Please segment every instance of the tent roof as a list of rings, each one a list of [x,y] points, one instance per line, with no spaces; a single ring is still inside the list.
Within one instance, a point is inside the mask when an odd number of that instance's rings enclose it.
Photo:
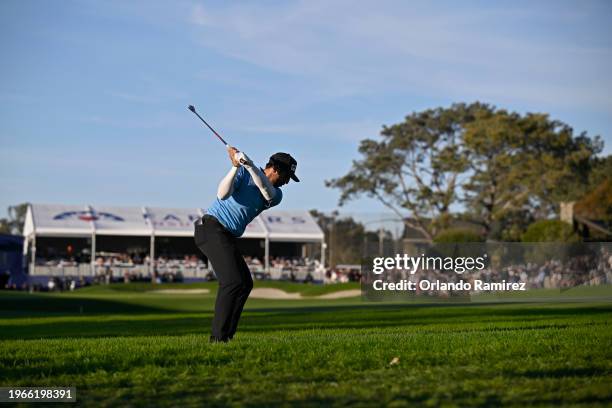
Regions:
[[[49,237],[70,236],[80,236],[87,237],[93,234],[101,235],[189,237],[193,236],[193,222],[204,214],[204,209],[195,209],[156,207],[140,207],[53,205],[38,204],[31,204],[27,211],[24,234],[27,238],[32,235]],[[243,238],[264,238],[268,236],[270,240],[279,241],[317,242],[324,239],[324,234],[310,214],[305,210],[290,211],[270,210],[263,213],[247,226]]]

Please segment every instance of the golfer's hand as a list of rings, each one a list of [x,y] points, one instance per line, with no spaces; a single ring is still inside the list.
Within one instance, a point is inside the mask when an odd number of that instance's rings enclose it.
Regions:
[[[243,152],[239,152],[235,154],[235,158],[238,160],[241,165],[246,166],[251,166],[253,165],[252,162],[248,156]]]
[[[240,152],[235,148],[230,146],[229,148],[228,146],[228,151],[229,157],[234,167],[240,167],[241,164],[236,156],[237,152],[238,153]]]

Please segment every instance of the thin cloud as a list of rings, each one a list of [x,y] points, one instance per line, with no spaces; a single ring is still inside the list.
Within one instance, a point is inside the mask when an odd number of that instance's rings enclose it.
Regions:
[[[146,96],[133,94],[124,92],[112,91],[106,91],[107,95],[120,99],[131,102],[143,103],[148,104],[154,104],[160,102],[160,99]]]
[[[382,124],[376,122],[372,120],[355,121],[319,122],[315,124],[309,122],[269,125],[234,125],[228,128],[231,132],[236,134],[243,133],[255,133],[261,136],[269,136],[275,139],[279,135],[292,136],[317,135],[309,137],[316,137],[325,140],[332,140],[357,142],[363,139],[375,137],[382,129]]]
[[[305,96],[322,95],[329,98],[394,91],[399,88],[422,94],[471,90],[470,95],[498,98],[533,104],[540,103],[612,111],[610,92],[612,81],[606,73],[612,70],[612,49],[603,45],[567,43],[552,40],[543,35],[528,36],[521,33],[520,28],[525,19],[555,19],[555,15],[532,15],[516,9],[480,10],[473,7],[466,10],[436,10],[423,7],[385,7],[384,3],[375,7],[353,6],[349,3],[309,1],[285,4],[281,7],[259,7],[248,4],[221,9],[193,7],[190,21],[201,29],[199,40],[202,45],[228,56],[271,70],[311,79],[314,87]],[[561,8],[559,21],[565,23],[584,20],[584,10],[574,16]],[[562,41],[568,36],[559,32]],[[496,24],[503,25],[503,29],[496,29]]]

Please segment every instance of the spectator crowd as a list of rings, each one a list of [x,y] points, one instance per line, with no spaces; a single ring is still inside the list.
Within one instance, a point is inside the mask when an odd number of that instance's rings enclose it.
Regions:
[[[608,284],[612,284],[612,252],[607,246],[602,246],[597,253],[568,256],[565,260],[555,259],[550,259],[540,263],[532,262],[519,262],[497,267],[489,266],[481,270],[475,270],[460,274],[453,271],[429,270],[418,270],[414,275],[406,271],[391,271],[389,276],[385,280],[389,282],[398,282],[403,279],[417,283],[422,280],[435,281],[446,283],[456,283],[462,280],[470,283],[472,288],[476,287],[473,283],[477,280],[487,283],[499,283],[503,281],[510,283],[525,283],[526,289],[567,289],[578,286],[594,286]],[[438,290],[429,290],[421,294],[436,296],[451,296],[455,294],[464,294],[460,291]],[[376,279],[377,275],[371,274],[367,279]]]
[[[148,255],[120,253],[101,253],[95,258],[93,276],[90,263],[79,263],[72,259],[58,259],[36,262],[53,273],[43,274],[48,280],[43,282],[31,275],[29,284],[16,285],[8,278],[2,280],[2,287],[7,289],[41,291],[71,290],[92,284],[108,284],[114,282],[182,282],[187,279],[216,280],[214,272],[200,257],[194,254],[179,257],[161,256],[156,258],[152,266]],[[562,261],[558,259],[547,260],[543,263],[519,262],[500,267],[491,267],[462,274],[447,271],[431,270],[420,270],[411,275],[405,271],[392,271],[386,281],[406,279],[417,283],[421,280],[448,282],[468,281],[473,284],[476,279],[485,282],[524,282],[528,289],[570,288],[581,285],[589,286],[612,284],[612,253],[609,246],[602,246],[596,254],[571,256]],[[263,259],[246,255],[245,259],[254,279],[271,279],[298,282],[309,282],[330,284],[362,281],[361,265],[338,265],[332,268],[325,268],[319,260],[306,257],[272,257],[267,272]],[[430,291],[425,294],[435,296],[451,296],[455,293],[447,291]]]

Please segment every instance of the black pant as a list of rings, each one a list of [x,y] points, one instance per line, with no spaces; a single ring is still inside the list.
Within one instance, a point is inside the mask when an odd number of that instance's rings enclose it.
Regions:
[[[196,223],[195,230],[195,243],[204,254],[212,265],[219,282],[219,287],[216,299],[214,316],[212,324],[212,336],[219,340],[231,339],[236,331],[242,310],[253,287],[253,282],[250,272],[242,255],[237,248],[236,239],[215,217],[206,214],[202,219],[202,223]]]

